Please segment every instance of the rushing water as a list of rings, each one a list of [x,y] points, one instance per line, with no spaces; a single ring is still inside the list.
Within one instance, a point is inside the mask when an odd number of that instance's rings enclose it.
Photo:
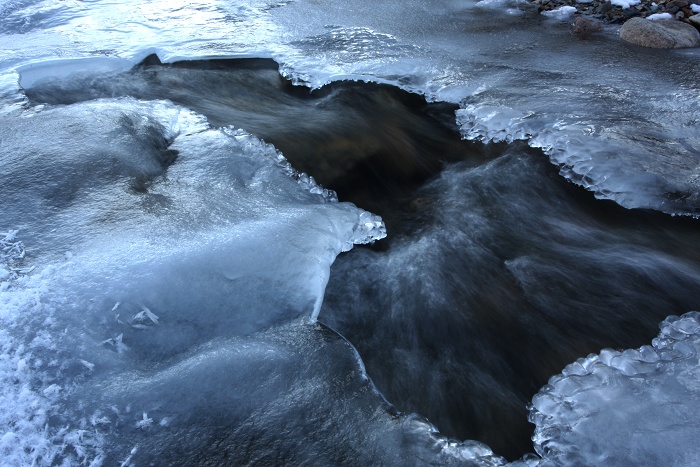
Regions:
[[[522,2],[409,2],[261,1],[133,2],[7,1],[0,3],[0,242],[0,457],[3,465],[377,465],[695,465],[700,458],[697,445],[700,387],[700,257],[699,199],[700,115],[697,51],[652,52],[618,43],[612,28],[583,42],[570,35],[566,24],[542,17]]]

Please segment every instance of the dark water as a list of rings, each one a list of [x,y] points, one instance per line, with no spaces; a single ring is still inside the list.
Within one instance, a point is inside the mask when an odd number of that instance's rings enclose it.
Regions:
[[[651,213],[633,213],[596,200],[559,179],[541,154],[515,144],[495,160],[475,168],[456,163],[415,193],[422,207],[410,216],[415,228],[394,238],[385,252],[357,250],[336,260],[320,318],[355,343],[379,389],[401,410],[423,413],[447,435],[484,440],[498,453],[513,459],[529,449],[532,426],[526,422],[526,405],[532,395],[567,363],[605,347],[624,348],[641,346],[656,335],[658,322],[666,316],[697,308],[700,300],[700,259],[692,246],[699,240],[696,222],[667,218]]]
[[[627,348],[649,343],[663,317],[700,308],[700,229],[696,221],[640,211],[628,211],[597,199],[561,179],[543,154],[521,144],[485,146],[461,141],[454,125],[454,105],[426,103],[422,98],[390,87],[363,83],[337,83],[317,91],[294,87],[281,78],[273,62],[262,60],[192,62],[165,66],[150,58],[129,73],[114,75],[74,76],[69,80],[40,83],[26,91],[31,102],[59,105],[103,97],[131,96],[142,99],[168,99],[205,115],[213,125],[242,127],[278,147],[296,169],[312,174],[322,185],[337,190],[339,198],[384,216],[390,236],[373,247],[357,248],[335,260],[319,320],[354,343],[379,390],[401,411],[414,411],[428,417],[445,435],[484,441],[497,453],[513,459],[532,449],[526,406],[534,393],[569,362],[605,347]]]

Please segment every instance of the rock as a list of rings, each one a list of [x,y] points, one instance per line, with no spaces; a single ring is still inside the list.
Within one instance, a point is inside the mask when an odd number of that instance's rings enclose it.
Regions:
[[[635,17],[625,22],[620,30],[620,37],[626,41],[644,47],[665,49],[670,48],[696,47],[700,46],[700,32],[692,26],[675,20],[664,20],[650,21],[643,18]]]
[[[700,14],[695,14],[697,15],[690,16],[688,19],[689,22],[697,28],[700,28]]]
[[[601,22],[595,19],[582,16],[578,16],[572,24],[573,29],[573,33],[578,37],[583,38],[587,38],[592,34],[596,32],[601,31],[602,27]]]

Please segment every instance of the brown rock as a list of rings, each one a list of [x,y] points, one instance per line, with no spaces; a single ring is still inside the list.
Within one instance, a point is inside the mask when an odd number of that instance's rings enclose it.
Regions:
[[[625,22],[620,30],[620,37],[626,41],[640,46],[654,48],[672,48],[695,47],[700,46],[700,32],[696,29],[688,24],[674,20],[662,20],[650,21],[646,19],[637,17],[629,20]]]
[[[587,38],[592,34],[601,30],[602,26],[601,22],[595,19],[583,16],[578,16],[572,24],[573,29],[573,33],[577,36],[581,38]]]

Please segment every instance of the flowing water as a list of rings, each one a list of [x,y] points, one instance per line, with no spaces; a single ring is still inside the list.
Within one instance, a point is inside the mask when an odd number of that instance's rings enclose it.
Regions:
[[[3,465],[556,465],[695,465],[700,459],[697,446],[700,387],[700,236],[700,100],[698,51],[646,51],[619,43],[613,26],[584,41],[570,35],[567,24],[543,17],[520,1],[338,2],[330,0],[157,2],[84,2],[66,1],[0,1],[0,322],[0,457]]]

